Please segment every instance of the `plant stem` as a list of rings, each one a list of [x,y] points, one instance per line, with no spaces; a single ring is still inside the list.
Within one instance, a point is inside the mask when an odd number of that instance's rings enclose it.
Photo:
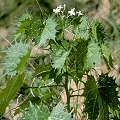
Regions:
[[[36,87],[38,86],[34,87],[26,87],[26,89],[33,88],[33,89],[37,88],[41,88],[52,87],[65,87],[62,85],[45,85],[47,86]]]
[[[69,97],[80,97],[84,95],[82,95],[72,95]]]
[[[65,84],[64,85],[66,93],[67,101],[67,109],[69,113],[70,111],[70,96],[68,86],[68,75],[66,73],[65,78]]]
[[[35,67],[28,61],[27,62],[35,71]]]

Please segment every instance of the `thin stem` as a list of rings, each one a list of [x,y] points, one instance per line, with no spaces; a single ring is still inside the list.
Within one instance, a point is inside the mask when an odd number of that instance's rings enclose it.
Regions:
[[[53,87],[65,87],[62,85],[46,85],[48,86],[43,86],[39,87],[35,86],[37,87],[27,87],[24,89],[34,88],[32,89],[40,88]]]
[[[38,1],[39,0],[36,0],[37,3],[42,14],[43,14],[42,8],[41,7]]]
[[[0,35],[4,40],[12,46],[12,44],[8,41],[10,40],[8,40],[4,37]]]
[[[78,95],[72,95],[69,97],[77,97],[75,96],[79,97],[84,95],[80,95],[76,94]]]
[[[70,96],[68,86],[68,75],[65,75],[65,82],[64,86],[65,88],[67,100],[67,109],[69,113],[70,111]]]
[[[35,71],[35,67],[28,61],[27,62]]]

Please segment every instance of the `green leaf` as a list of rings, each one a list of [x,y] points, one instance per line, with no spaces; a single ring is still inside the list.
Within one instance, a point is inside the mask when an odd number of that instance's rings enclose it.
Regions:
[[[32,16],[30,14],[26,13],[24,14],[18,19],[17,28],[17,29],[14,34],[14,39],[15,41],[20,40],[21,41],[25,39],[26,37],[26,33],[25,35],[26,31],[30,28],[30,21],[32,18]]]
[[[92,39],[94,39],[96,41],[98,41],[97,34],[97,25],[98,27],[97,21],[92,21],[91,23],[91,27],[92,31],[91,29],[92,35],[91,33]]]
[[[54,79],[54,81],[57,85],[58,84],[62,81],[62,78],[63,74],[59,74],[59,70],[53,68],[53,70],[52,68],[49,74],[49,79]]]
[[[40,40],[38,44],[39,47],[44,46],[45,46],[47,40],[50,39],[54,40],[56,43],[55,39],[56,29],[55,29],[57,25],[57,22],[56,24],[55,19],[54,21],[52,17],[51,17],[46,20],[46,24],[45,28],[44,28],[40,38]]]
[[[35,76],[42,76],[42,78],[44,81],[48,79],[49,77],[50,72],[51,68],[51,66],[49,65],[45,65],[44,62],[41,66],[41,63],[35,70]]]
[[[109,113],[108,106],[104,100],[101,100],[99,104],[100,104],[99,118],[99,120],[109,120]]]
[[[91,40],[95,40],[93,41],[98,42],[101,44],[104,43],[104,39],[105,40],[107,35],[106,34],[105,27],[102,25],[103,24],[98,21],[96,21],[92,20],[90,24],[91,24],[90,27],[90,34]]]
[[[109,56],[111,55],[110,50],[108,47],[103,44],[102,44],[101,48],[102,48],[103,55],[106,59],[109,63]]]
[[[26,40],[30,42],[34,42],[33,41],[37,43],[38,43],[39,39],[40,39],[41,31],[42,31],[44,27],[43,20],[45,19],[40,19],[40,17],[35,17],[33,18],[30,14],[26,13],[27,14],[23,14],[21,18],[19,18],[17,26],[17,29],[14,34],[14,40],[17,41],[26,41]]]
[[[27,100],[23,101],[22,104],[20,104],[19,108],[15,110],[14,116],[15,115],[16,115],[20,113],[21,111],[21,110],[25,109],[29,107],[29,101],[30,101],[34,104],[39,104],[41,101],[42,100],[38,97],[37,96],[33,97],[27,98]]]
[[[29,58],[30,58],[31,50],[33,49],[30,49],[27,54],[23,57],[15,70],[18,70],[16,71],[21,72]]]
[[[99,79],[98,83],[99,87],[99,90],[98,88],[101,97],[106,103],[107,104],[109,105],[111,109],[116,110],[120,109],[118,107],[119,104],[120,106],[120,103],[118,97],[118,91],[116,91],[116,90],[118,86],[115,82],[115,78],[114,80],[113,78],[108,76],[108,73],[104,74],[102,74]]]
[[[94,43],[93,41],[91,42],[90,42],[88,46],[88,50],[84,63],[84,67],[86,70],[90,70],[90,69],[94,68],[94,64],[96,63],[100,63],[101,57],[100,46],[99,48],[98,43]]]
[[[98,96],[99,98],[98,93],[98,88],[95,80],[93,76],[88,76],[88,79],[86,83],[85,84],[84,92],[83,95],[85,98],[85,104],[84,102],[85,106],[84,112],[87,112],[88,114],[88,118],[91,120],[96,120],[97,117],[99,113],[99,109]]]
[[[74,32],[75,32],[75,35],[77,39],[80,38],[85,39],[83,40],[88,40],[89,39],[89,35],[88,24],[87,18],[88,17],[84,16],[80,19],[80,24],[78,24]]]
[[[14,45],[10,45],[12,46],[6,50],[7,57],[8,59],[7,58],[4,64],[5,70],[5,75],[9,75],[13,76],[17,73],[19,69],[17,70],[18,67],[17,67],[21,60],[21,58],[23,58],[28,53],[28,49],[25,43],[19,42],[21,43],[17,43],[17,41]],[[22,64],[26,61],[23,62],[22,60],[23,63]]]
[[[71,50],[67,50],[63,47],[59,45],[52,44],[51,49],[52,47],[51,55],[52,53],[52,61],[53,65],[52,63],[53,68],[54,68],[57,69],[55,68],[62,69],[66,60],[68,55],[69,55],[70,51]]]
[[[42,31],[45,25],[44,24],[44,18],[40,19],[40,17],[35,17],[30,20],[30,25],[29,26],[26,30],[25,35],[26,35],[26,39],[29,41],[36,42],[36,44],[37,44],[39,40],[42,33]]]
[[[28,13],[26,13],[22,15],[18,20],[19,21],[18,28],[21,24],[21,22],[27,19],[31,19],[33,17]]]
[[[18,74],[15,78],[8,82],[8,83],[5,89],[4,88],[0,94],[0,115],[4,114],[5,112],[5,110],[9,103],[15,96],[19,90],[20,88],[23,84],[24,78],[25,78],[25,74],[20,74],[22,75]]]
[[[27,54],[28,50],[28,48],[25,43],[19,42],[21,43],[17,43],[17,41],[15,44],[10,46],[10,49],[9,47],[7,51],[6,49],[6,54],[7,54],[9,58],[17,58],[20,57],[18,58],[22,57]]]
[[[30,14],[26,13],[22,15],[18,20],[17,27],[18,27],[15,33],[16,34],[20,33],[24,33],[27,28],[30,24],[30,19],[31,21],[32,17]]]
[[[51,96],[52,98],[53,93],[49,93],[44,95],[43,94],[43,98],[42,96],[41,99],[42,101],[46,101],[50,100]]]
[[[48,120],[49,114],[50,116],[49,110],[48,112],[45,108],[37,106],[38,105],[33,105],[30,101],[30,106],[29,111],[23,111],[24,115],[21,119],[20,117],[20,120]]]
[[[114,120],[120,120],[120,110],[117,110],[110,109],[110,112]],[[120,105],[119,108],[120,109]]]
[[[85,73],[84,66],[84,60],[86,57],[87,51],[88,41],[84,41],[84,40],[79,39],[72,42],[75,42],[74,46],[70,52],[70,53],[66,62],[67,66],[67,71],[72,75],[77,77],[75,78],[80,78],[78,79],[82,78]]]
[[[65,107],[66,105],[61,106],[58,104],[53,110],[51,113],[51,114],[48,119],[49,120],[73,120],[71,117],[71,113],[64,112]]]
[[[20,120],[73,120],[71,117],[71,113],[64,112],[65,106],[67,105],[61,106],[59,104],[55,107],[51,113],[49,113],[49,111],[42,107],[35,105],[33,105],[30,101],[30,106],[29,111],[23,111],[24,115],[21,119],[20,117]]]
[[[110,51],[110,50],[107,46],[106,47],[103,43],[101,47],[102,49],[102,51],[103,57],[108,67],[109,69],[111,65],[112,68],[113,67],[111,54]]]
[[[109,119],[111,115],[114,119],[115,118],[119,119],[119,115],[120,107],[119,109],[120,104],[118,95],[118,91],[116,91],[116,90],[118,86],[115,82],[115,78],[114,80],[113,78],[108,76],[108,72],[107,74],[103,74],[99,76],[98,83],[96,81],[93,76],[88,76],[88,80],[87,81],[84,85],[85,85],[84,90],[83,96],[85,97],[85,103],[84,101],[85,107],[84,112],[88,114],[88,118],[91,120],[96,120],[98,117],[98,120],[109,120]],[[112,111],[110,115],[110,110],[115,111],[116,111],[115,115]]]
[[[26,20],[22,21],[21,22],[19,25],[18,29],[15,34],[20,34],[18,33],[24,34],[29,26],[30,26],[30,19],[24,19]]]

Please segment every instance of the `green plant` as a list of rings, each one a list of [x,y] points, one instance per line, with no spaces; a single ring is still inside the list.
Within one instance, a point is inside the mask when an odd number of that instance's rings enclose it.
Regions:
[[[31,103],[30,102],[30,107],[29,111],[23,111],[25,115],[25,116],[20,119],[21,120],[34,120],[35,118],[39,120],[42,120],[40,119],[45,120],[74,120],[71,118],[71,114],[66,112],[64,112],[65,106],[62,106],[62,107],[58,104],[52,111],[51,113],[44,108],[40,107],[41,106],[34,105]]]
[[[10,80],[7,85],[5,89],[4,88],[0,94],[0,115],[4,114],[6,108],[11,100],[15,97],[16,93],[23,89],[25,92],[27,88],[29,94],[25,94],[25,98],[19,106],[19,108],[15,110],[15,114],[20,113],[22,109],[25,116],[20,119],[27,119],[28,115],[32,119],[33,115],[37,119],[42,119],[38,117],[42,114],[44,119],[53,120],[52,116],[56,120],[64,119],[64,115],[65,116],[69,117],[66,119],[71,120],[74,115],[77,111],[76,108],[71,106],[71,98],[77,97],[84,97],[83,112],[83,119],[87,119],[94,120],[98,119],[100,120],[119,119],[120,115],[120,103],[118,99],[118,91],[116,91],[118,86],[113,78],[107,74],[111,71],[111,67],[113,67],[111,54],[109,48],[104,43],[105,39],[107,39],[104,28],[99,21],[93,21],[88,20],[87,16],[83,15],[80,11],[76,12],[74,7],[70,12],[69,10],[67,16],[65,13],[65,9],[66,5],[61,6],[53,10],[55,14],[48,16],[44,14],[39,17],[34,17],[28,13],[24,14],[19,20],[16,31],[14,35],[14,44],[11,45],[6,52],[7,56],[5,63],[5,75],[10,76]],[[67,100],[66,105],[68,113],[64,112],[64,106],[60,108],[58,104],[60,101],[60,93],[64,88]],[[106,65],[108,69],[108,73],[103,73],[100,76],[97,72],[95,65],[97,64],[101,65],[101,60],[104,60]],[[37,55],[31,56],[31,52],[36,45],[38,50],[46,51],[46,53]],[[84,84],[83,93],[75,94],[71,94],[77,91],[82,91],[78,89],[79,84]],[[77,86],[77,90],[75,90],[71,87],[69,85],[73,80]],[[51,112],[54,106],[55,110],[59,110],[60,112],[55,113],[55,111]],[[31,101],[30,105],[30,109],[26,112],[25,111],[29,106],[29,101]],[[26,79],[30,81],[24,88]],[[30,116],[31,112],[36,110],[35,114]],[[85,74],[86,78],[86,82],[82,79]],[[27,76],[28,71],[32,77]],[[69,113],[73,110],[72,117]],[[94,74],[90,74],[93,69]]]

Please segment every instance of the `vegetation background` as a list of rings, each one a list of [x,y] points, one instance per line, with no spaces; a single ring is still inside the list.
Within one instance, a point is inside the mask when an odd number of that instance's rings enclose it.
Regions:
[[[69,10],[74,7],[78,10],[80,10],[85,14],[91,19],[98,19],[103,22],[107,30],[107,34],[109,38],[109,40],[105,42],[109,45],[111,51],[114,62],[114,66],[116,70],[113,70],[111,74],[112,74],[113,76],[114,74],[120,84],[120,0],[0,0],[0,52],[0,77],[0,89],[2,89],[7,81],[6,77],[5,79],[1,78],[1,77],[3,73],[2,64],[4,61],[3,57],[4,57],[5,54],[2,51],[6,50],[9,45],[9,42],[12,42],[13,34],[13,33],[15,29],[15,24],[17,23],[17,19],[24,13],[26,12],[36,15],[34,16],[39,16],[41,12],[41,10],[39,9],[42,9],[42,13],[43,12],[47,14],[51,14],[53,10],[53,8],[55,8],[60,5],[66,4],[67,5],[67,9]],[[103,70],[106,71],[106,69],[103,64]],[[38,52],[35,48],[34,54]],[[40,4],[40,8],[39,7]]]

